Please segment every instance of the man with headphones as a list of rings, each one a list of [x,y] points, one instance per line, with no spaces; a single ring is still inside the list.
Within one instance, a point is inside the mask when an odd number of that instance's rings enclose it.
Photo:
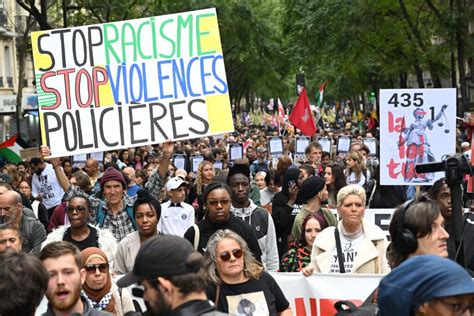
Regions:
[[[389,265],[393,269],[412,256],[429,254],[444,257],[448,257],[448,248],[447,243],[449,236],[444,227],[445,221],[441,211],[441,206],[435,201],[422,196],[418,201],[409,200],[396,209],[392,216],[389,229],[391,238],[391,242],[387,251],[387,257]]]

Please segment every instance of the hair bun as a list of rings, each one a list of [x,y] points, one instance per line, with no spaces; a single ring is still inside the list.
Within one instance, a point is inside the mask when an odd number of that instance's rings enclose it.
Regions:
[[[146,203],[151,201],[153,198],[153,197],[148,190],[144,189],[141,189],[137,191],[137,197],[136,202],[142,203]]]

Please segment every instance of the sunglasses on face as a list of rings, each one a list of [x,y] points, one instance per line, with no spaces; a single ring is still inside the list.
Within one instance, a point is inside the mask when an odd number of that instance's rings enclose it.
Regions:
[[[230,252],[226,251],[220,254],[220,257],[222,261],[226,262],[230,260],[232,256],[237,259],[241,258],[243,254],[243,251],[240,249],[234,249]]]
[[[225,207],[229,205],[231,201],[229,199],[226,199],[222,200],[211,200],[207,201],[208,205],[213,207],[217,207],[219,204],[223,207]]]
[[[83,206],[80,205],[75,207],[76,206],[68,205],[67,209],[66,209],[68,213],[73,213],[71,212],[77,211],[78,213],[82,213],[87,210],[87,208]]]
[[[108,264],[104,263],[100,263],[102,264],[89,264],[84,267],[87,273],[91,274],[96,272],[97,268],[101,273],[106,273],[108,270]]]

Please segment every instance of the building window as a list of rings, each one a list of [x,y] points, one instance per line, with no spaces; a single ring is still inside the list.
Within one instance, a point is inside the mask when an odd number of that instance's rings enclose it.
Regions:
[[[4,53],[4,71],[7,82],[8,87],[13,87],[13,80],[12,61],[11,50],[9,46],[5,46]]]

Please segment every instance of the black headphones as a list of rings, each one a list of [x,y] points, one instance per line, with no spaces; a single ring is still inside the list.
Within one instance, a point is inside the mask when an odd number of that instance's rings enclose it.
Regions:
[[[418,242],[416,237],[412,230],[405,227],[405,219],[406,213],[409,207],[414,204],[415,200],[411,199],[403,203],[401,207],[401,212],[399,226],[397,230],[397,237],[392,241],[398,249],[400,253],[408,255],[413,253],[417,250],[418,246]]]

